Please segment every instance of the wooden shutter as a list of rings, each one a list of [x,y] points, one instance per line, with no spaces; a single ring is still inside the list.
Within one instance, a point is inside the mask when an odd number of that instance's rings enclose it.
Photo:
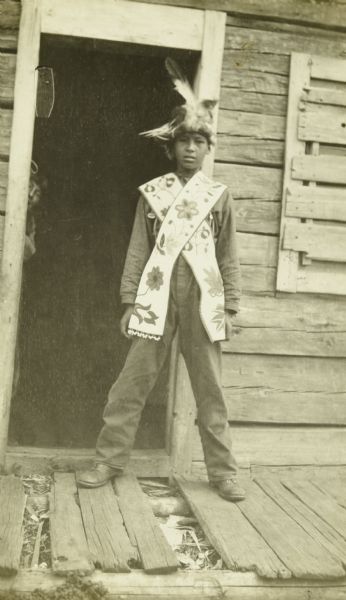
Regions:
[[[293,53],[291,59],[290,80],[287,119],[285,162],[277,289],[289,292],[303,292],[337,294],[346,294],[346,60],[337,59]]]

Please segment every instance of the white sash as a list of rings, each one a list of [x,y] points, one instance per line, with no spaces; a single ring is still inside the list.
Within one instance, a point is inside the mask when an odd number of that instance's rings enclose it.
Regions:
[[[183,187],[176,175],[172,173],[156,178],[138,188],[162,223],[158,234],[155,246],[143,272],[138,289],[134,311],[129,323],[128,334],[158,340],[163,334],[169,299],[171,274],[176,260],[181,252],[192,270],[199,285],[201,293],[200,316],[211,342],[225,339],[225,320],[223,283],[216,258],[212,232],[206,218],[226,188],[221,184],[211,180],[199,171]]]

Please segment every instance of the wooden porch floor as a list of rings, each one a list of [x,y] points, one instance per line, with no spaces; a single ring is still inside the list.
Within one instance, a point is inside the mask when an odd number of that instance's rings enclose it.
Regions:
[[[308,582],[341,586],[343,599],[346,595],[346,479],[320,476],[316,470],[312,477],[297,477],[288,472],[274,474],[262,470],[255,478],[246,480],[247,500],[234,505],[219,498],[206,482],[178,480],[178,485],[210,542],[222,558],[228,570],[218,573],[255,576],[266,585],[271,583],[303,586]],[[56,472],[49,500],[51,553],[52,562],[50,574],[62,576],[72,573],[90,576],[96,569],[103,572],[135,574],[142,573],[163,575],[180,572],[178,561],[167,541],[136,478],[129,474],[115,480],[114,489],[111,484],[92,490],[77,488],[74,473]],[[0,558],[1,590],[4,582],[21,578],[23,574],[19,567],[22,548],[23,517],[26,499],[21,479],[13,476],[3,476],[0,482]],[[215,571],[204,571],[204,575],[215,575]]]

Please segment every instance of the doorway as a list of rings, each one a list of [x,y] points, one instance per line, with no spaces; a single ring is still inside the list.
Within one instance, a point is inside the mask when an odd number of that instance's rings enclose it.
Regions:
[[[179,98],[172,88],[164,69],[164,58],[169,55],[177,59],[191,79],[197,65],[197,54],[192,52],[63,37],[43,34],[40,49],[40,64],[52,67],[55,81],[55,104],[50,118],[35,120],[33,157],[47,183],[36,217],[36,253],[24,266],[20,325],[18,339],[19,357],[19,380],[12,402],[9,444],[68,447],[93,447],[100,427],[108,390],[122,368],[129,346],[128,340],[121,338],[118,324],[121,313],[119,294],[120,281],[138,196],[136,189],[141,183],[170,169],[171,165],[161,149],[152,142],[137,136],[139,132],[163,124]],[[165,410],[167,396],[168,364],[144,411],[136,442],[138,448],[164,448]]]

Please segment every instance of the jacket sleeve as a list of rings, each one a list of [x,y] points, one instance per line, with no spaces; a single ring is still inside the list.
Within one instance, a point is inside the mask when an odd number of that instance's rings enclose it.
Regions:
[[[220,223],[220,228],[216,244],[216,256],[220,271],[223,280],[225,296],[225,308],[237,312],[239,308],[241,289],[240,267],[239,263],[236,238],[236,225],[235,210],[231,194],[227,189],[220,199],[218,208]]]
[[[140,196],[137,207],[132,232],[126,257],[120,287],[120,295],[122,304],[134,304],[136,297],[139,284],[145,266],[151,254],[152,246],[150,231],[146,214],[146,204],[144,198]]]

